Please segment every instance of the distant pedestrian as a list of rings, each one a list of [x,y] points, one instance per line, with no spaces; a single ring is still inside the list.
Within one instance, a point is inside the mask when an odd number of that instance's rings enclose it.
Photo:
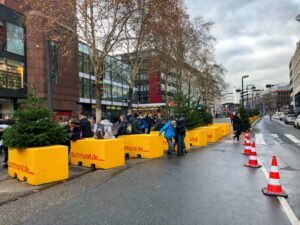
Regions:
[[[175,138],[177,142],[177,157],[182,156],[184,155],[185,147],[184,139],[186,132],[186,128],[185,121],[184,117],[181,117],[176,120],[175,137]]]
[[[233,119],[233,123],[234,137],[233,136],[234,140],[234,142],[236,137],[238,143],[239,141],[242,129],[241,118],[240,120],[240,115],[239,113],[235,115]]]
[[[2,122],[1,120],[0,129],[0,139],[1,139],[5,129],[9,127],[14,124],[14,121],[10,119],[8,115],[4,115]],[[8,147],[3,145],[4,140],[2,140],[2,145],[0,146],[3,150],[5,154],[4,157],[3,168],[7,168],[8,166],[8,156],[9,158],[8,151]]]
[[[87,118],[82,112],[79,116],[79,120],[81,133],[81,137],[84,138],[93,137],[93,133],[91,124],[89,120]]]
[[[175,127],[174,129],[175,120],[173,123],[170,118],[167,123],[163,126],[159,132],[159,135],[161,135],[163,131],[164,132],[164,136],[167,141],[168,145],[168,149],[167,154],[170,155],[172,154],[173,144],[172,145],[172,140],[175,136]]]
[[[231,112],[230,115],[231,124],[233,124],[234,114],[235,113]]]
[[[129,118],[129,122],[131,126],[132,132],[132,134],[142,134],[142,129],[141,131],[140,125],[138,119],[139,117],[137,113],[134,114],[134,115]]]
[[[153,123],[153,119],[151,114],[149,112],[146,116],[147,128],[147,134],[150,134]]]
[[[130,127],[129,127],[128,121],[126,120],[126,116],[125,115],[121,115],[120,118],[120,124],[118,128],[117,132],[115,136],[117,137],[123,135],[127,135],[131,134],[131,124]]]

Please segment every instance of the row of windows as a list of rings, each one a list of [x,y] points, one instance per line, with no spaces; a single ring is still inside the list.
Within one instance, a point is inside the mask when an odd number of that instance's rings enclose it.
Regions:
[[[22,56],[24,56],[24,28],[10,23],[4,21],[0,21],[0,50],[4,50],[8,52],[16,54]]]
[[[124,99],[128,99],[128,88],[126,87],[115,86],[110,84],[105,83],[104,85],[103,96],[102,100],[115,101],[121,101]],[[96,81],[85,78],[80,77],[80,98],[91,99],[95,99],[95,82]]]

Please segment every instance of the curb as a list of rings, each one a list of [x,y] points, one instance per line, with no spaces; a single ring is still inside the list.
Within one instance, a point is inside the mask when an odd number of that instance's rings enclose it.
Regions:
[[[250,133],[251,136],[252,134],[254,129],[257,123],[261,121],[263,117],[262,115],[260,118],[259,118],[251,124]]]

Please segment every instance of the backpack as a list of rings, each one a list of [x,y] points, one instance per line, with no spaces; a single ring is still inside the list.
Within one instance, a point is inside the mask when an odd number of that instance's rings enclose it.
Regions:
[[[105,135],[104,126],[102,125],[97,125],[96,131],[95,134],[95,138],[98,139],[103,139]]]

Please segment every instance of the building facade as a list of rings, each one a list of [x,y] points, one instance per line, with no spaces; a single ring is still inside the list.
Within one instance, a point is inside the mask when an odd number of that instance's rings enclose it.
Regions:
[[[74,116],[80,112],[80,105],[76,104],[79,97],[78,89],[79,85],[78,68],[73,66],[77,64],[77,35],[73,35],[68,42],[68,55],[62,54],[59,50],[61,45],[66,44],[51,41],[51,37],[42,30],[44,25],[39,15],[34,16],[30,15],[31,11],[26,11],[22,5],[13,0],[1,0],[0,3],[0,97],[0,113],[2,114],[14,111],[17,107],[16,103],[19,98],[24,98],[28,90],[34,86],[37,90],[39,97],[47,99],[49,107],[53,109],[57,118]],[[26,21],[26,27],[23,22]]]
[[[293,56],[292,57],[289,65],[290,77],[290,98],[292,107],[294,112],[299,113],[300,111],[300,41],[298,41],[296,47],[296,49]]]
[[[129,80],[130,72],[130,66],[122,61],[115,57],[107,57],[106,60],[104,72],[104,87],[102,99],[102,113],[107,117],[113,121],[116,121],[121,114],[126,114],[128,107],[128,100],[129,102],[128,93],[129,87],[126,82],[126,80]],[[77,101],[79,105],[80,104],[83,111],[86,114],[90,116],[95,116],[95,106],[96,102],[95,93],[95,80],[96,80],[89,56],[89,47],[85,44],[79,41],[78,46],[78,60],[79,82],[79,97]]]

